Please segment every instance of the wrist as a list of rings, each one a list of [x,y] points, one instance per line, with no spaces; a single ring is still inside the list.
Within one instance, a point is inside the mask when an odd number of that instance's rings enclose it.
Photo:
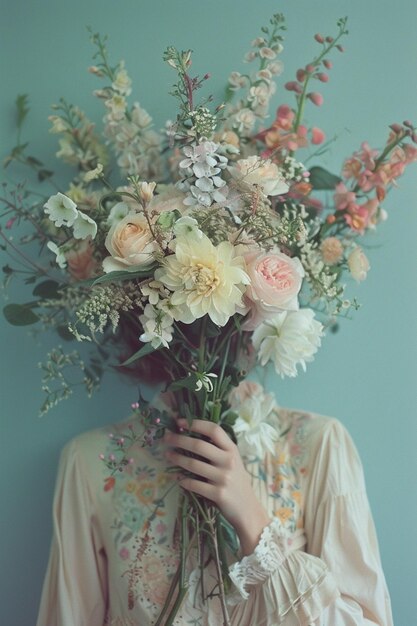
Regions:
[[[239,538],[242,556],[247,556],[253,553],[259,542],[263,529],[270,524],[272,520],[264,508],[259,503],[256,509],[251,509],[250,515],[247,514],[242,522],[235,524],[235,529]]]

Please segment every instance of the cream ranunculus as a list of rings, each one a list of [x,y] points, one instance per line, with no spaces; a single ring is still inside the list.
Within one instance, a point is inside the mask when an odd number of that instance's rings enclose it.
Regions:
[[[292,258],[278,250],[264,252],[257,250],[251,250],[245,254],[246,268],[250,281],[245,296],[245,300],[249,307],[251,313],[249,319],[245,321],[245,330],[254,330],[260,322],[283,310],[295,310],[299,309],[298,296],[304,275],[304,269],[298,257]]]
[[[357,245],[349,255],[348,260],[348,265],[352,276],[357,282],[364,281],[370,268],[369,262],[361,247]]]
[[[234,179],[249,185],[258,185],[262,188],[265,195],[270,196],[274,196],[286,193],[289,188],[283,177],[277,165],[269,160],[262,159],[258,156],[254,155],[244,159],[238,160],[234,166],[229,166],[228,170]]]
[[[175,238],[175,253],[165,258],[164,266],[156,270],[155,279],[160,281],[173,292],[171,301],[175,308],[173,312],[174,319],[187,323],[191,323],[207,314],[215,324],[223,327],[242,305],[242,296],[249,279],[244,269],[245,265],[243,257],[237,256],[235,247],[229,242],[221,242],[218,246],[214,246],[208,237],[202,233],[192,232]]]
[[[153,236],[148,224],[146,217],[143,213],[129,213],[122,219],[114,223],[110,229],[105,241],[105,245],[111,256],[107,257],[103,260],[103,268],[106,273],[119,270],[133,271],[152,262],[154,258],[154,254],[159,247]]]
[[[314,319],[314,312],[310,309],[302,309],[297,311],[280,313],[273,318],[261,324],[253,333],[252,340],[255,348],[258,352],[258,359],[263,367],[269,361],[273,361],[276,371],[282,378],[286,376],[293,377],[297,376],[297,365],[301,365],[305,372],[307,362],[313,361],[313,357],[321,343],[321,338],[323,334],[323,327],[321,323]]]

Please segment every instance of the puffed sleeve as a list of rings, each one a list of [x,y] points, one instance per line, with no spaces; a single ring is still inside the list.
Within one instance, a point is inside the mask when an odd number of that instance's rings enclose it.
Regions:
[[[282,626],[392,626],[390,603],[380,559],[375,530],[366,494],[361,463],[352,440],[342,425],[335,420],[329,420],[320,434],[310,465],[310,478],[306,492],[305,509],[305,529],[307,544],[304,550],[294,548],[276,520],[264,529],[259,543],[254,552],[231,566],[230,575],[237,591],[230,596],[233,625]]]
[[[75,438],[65,446],[61,453],[53,505],[53,538],[40,606],[37,626],[103,626],[106,611],[107,595],[106,555],[101,544],[99,530],[94,513],[94,502],[77,448]]]

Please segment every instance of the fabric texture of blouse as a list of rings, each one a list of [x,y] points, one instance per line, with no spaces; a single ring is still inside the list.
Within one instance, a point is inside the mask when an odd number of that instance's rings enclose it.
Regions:
[[[348,433],[338,420],[311,413],[279,408],[280,434],[274,455],[269,453],[262,461],[255,457],[243,457],[255,491],[273,521],[264,530],[253,554],[231,563],[229,571],[234,585],[227,598],[232,626],[392,626],[390,603],[380,559],[375,530],[368,503],[360,459]],[[159,615],[178,564],[177,506],[180,489],[167,472],[165,458],[160,447],[134,449],[131,454],[135,462],[113,478],[98,457],[100,453],[109,454],[112,450],[108,434],[111,429],[115,437],[126,431],[127,421],[108,428],[101,428],[77,436],[62,450],[53,506],[54,533],[37,626],[151,626]],[[218,597],[204,603],[199,598],[199,569],[191,570],[188,592],[174,624],[178,626],[222,626],[223,622]],[[215,587],[215,575],[209,566],[203,577],[208,588],[212,576]]]

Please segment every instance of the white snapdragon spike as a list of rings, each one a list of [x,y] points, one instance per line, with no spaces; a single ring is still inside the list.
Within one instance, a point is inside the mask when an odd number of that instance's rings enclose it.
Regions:
[[[98,163],[96,168],[93,169],[89,171],[84,174],[84,182],[88,183],[100,177],[103,171],[103,165],[100,163]]]
[[[175,253],[165,258],[163,266],[155,271],[155,279],[163,282],[165,286],[173,292],[171,300],[174,307],[180,307],[173,312],[174,319],[186,323],[191,323],[207,314],[216,325],[224,326],[230,318],[243,305],[242,296],[249,278],[245,270],[245,263],[243,257],[239,256],[234,246],[228,242],[222,242],[215,247],[206,235],[197,236],[194,232],[176,239]]]
[[[109,214],[107,219],[107,223],[112,226],[122,220],[131,210],[128,204],[124,202],[119,202],[112,207]]]
[[[256,456],[261,460],[264,458],[267,451],[274,452],[275,448],[275,444],[279,437],[279,421],[275,411],[276,407],[276,403],[272,394],[265,394],[263,388],[259,385],[250,381],[244,381],[237,389],[236,397],[239,395],[239,387],[245,385],[250,387],[251,395],[244,394],[240,402],[231,400],[231,408],[238,413],[238,417],[233,427],[237,438],[237,444],[242,455],[247,456]],[[238,396],[234,399],[238,401]]]
[[[97,233],[97,225],[95,221],[83,212],[79,211],[78,210],[78,214],[73,224],[73,234],[74,238],[79,239],[86,239],[90,236],[93,240]]]
[[[156,349],[162,346],[168,348],[169,344],[172,339],[174,330],[172,325],[173,319],[170,315],[148,303],[145,307],[143,315],[139,316],[139,319],[144,329],[144,333],[140,335],[139,340],[145,343],[151,343],[152,347]]]
[[[54,242],[50,241],[47,244],[47,248],[56,255],[56,262],[61,269],[65,269],[67,265],[67,263],[65,255],[65,248],[64,246],[60,248],[54,243]]]
[[[119,65],[119,69],[116,74],[115,80],[112,84],[112,88],[119,93],[125,96],[129,96],[132,90],[131,88],[132,82],[124,66],[123,60]]]
[[[44,212],[48,215],[50,220],[54,223],[56,227],[66,226],[71,227],[74,223],[78,215],[77,206],[70,198],[59,192],[57,194],[50,197],[48,201],[44,205]]]
[[[253,333],[252,340],[254,346],[258,353],[258,359],[263,367],[269,360],[274,363],[276,371],[282,378],[286,376],[293,377],[297,376],[297,366],[300,365],[306,371],[306,362],[310,362],[320,346],[323,334],[323,327],[321,323],[314,319],[314,311],[305,308],[298,311],[284,312],[280,313],[275,317],[261,324]]]

